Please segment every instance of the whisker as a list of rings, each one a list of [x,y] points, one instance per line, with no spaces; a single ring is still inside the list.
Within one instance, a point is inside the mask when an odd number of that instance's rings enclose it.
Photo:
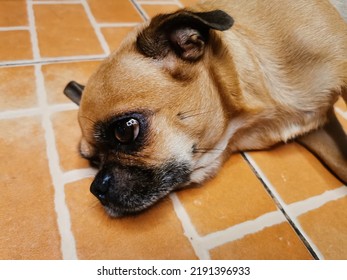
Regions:
[[[194,148],[193,153],[217,153],[217,152],[219,153],[224,151],[223,149],[211,148]]]
[[[189,110],[191,111],[182,112],[177,114],[178,117],[182,120],[193,117],[195,117],[205,114],[212,112],[214,111],[206,111],[194,113],[195,112],[198,110]]]

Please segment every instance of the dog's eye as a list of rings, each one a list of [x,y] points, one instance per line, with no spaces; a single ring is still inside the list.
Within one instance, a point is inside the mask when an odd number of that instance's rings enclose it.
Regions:
[[[125,144],[129,144],[134,141],[138,137],[140,129],[139,121],[133,118],[125,118],[127,119],[119,120],[116,124],[114,134],[116,138],[120,143]]]

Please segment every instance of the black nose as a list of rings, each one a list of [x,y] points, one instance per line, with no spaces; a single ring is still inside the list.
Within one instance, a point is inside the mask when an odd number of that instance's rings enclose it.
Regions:
[[[96,176],[90,188],[91,193],[97,197],[100,201],[102,204],[106,204],[107,200],[107,194],[113,183],[113,177],[111,173],[107,170],[101,170]]]

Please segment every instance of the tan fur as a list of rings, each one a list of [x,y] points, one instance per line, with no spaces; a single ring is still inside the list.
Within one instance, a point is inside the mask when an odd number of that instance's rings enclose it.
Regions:
[[[320,0],[314,1],[301,0],[295,1],[252,0],[244,1],[220,1],[206,1],[188,10],[197,11],[223,10],[233,17],[235,22],[231,29],[223,32],[210,31],[211,37],[203,58],[195,63],[184,61],[171,54],[162,59],[154,59],[142,56],[135,48],[135,40],[138,33],[146,27],[148,22],[128,36],[119,49],[106,60],[88,82],[83,95],[79,115],[79,120],[83,134],[82,153],[92,154],[95,143],[92,126],[95,122],[131,111],[151,110],[149,142],[143,150],[135,156],[126,155],[125,164],[156,166],[170,158],[183,159],[190,162],[193,167],[191,182],[201,182],[215,173],[229,152],[267,148],[276,143],[289,140],[323,126],[327,120],[327,113],[343,91],[346,100],[347,74],[347,25],[329,1]],[[215,149],[209,153],[191,153],[194,144],[203,149]]]

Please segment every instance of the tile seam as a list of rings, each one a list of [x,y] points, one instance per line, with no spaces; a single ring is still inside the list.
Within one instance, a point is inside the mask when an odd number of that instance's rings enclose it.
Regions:
[[[29,26],[10,26],[6,27],[0,27],[0,32],[13,31],[29,31]]]
[[[8,110],[0,112],[0,119],[11,119],[24,117],[28,117],[37,115],[41,115],[40,108],[38,107],[31,107],[33,108],[28,108],[13,110]]]
[[[147,6],[156,5],[163,5],[161,6],[170,5],[179,5],[176,3],[178,2],[173,0],[169,1],[152,1],[148,2],[146,1],[137,0],[137,3],[140,5],[149,5]]]
[[[129,0],[135,8],[138,13],[139,13],[143,20],[148,21],[150,17],[148,15],[144,10],[140,4],[135,0]]]
[[[104,54],[109,55],[110,53],[110,49],[107,42],[100,29],[98,26],[97,22],[86,0],[81,0],[81,3],[84,8],[85,11],[90,23],[93,28],[95,33],[104,53]]]
[[[68,5],[77,4],[81,4],[81,0],[69,0],[71,1],[63,0],[65,1],[60,0],[52,1],[54,0],[48,1],[37,1],[33,0],[31,1],[29,0],[30,3],[37,5],[62,5],[66,4]]]
[[[180,8],[184,8],[184,5],[178,0],[173,1],[177,3],[177,4]]]
[[[35,18],[33,6],[32,2],[28,1],[26,1],[27,7],[29,29],[31,41],[32,50],[33,54],[33,60],[38,60],[40,59],[40,55],[38,39],[35,26]]]
[[[90,178],[95,176],[97,172],[97,170],[92,168],[82,168],[80,169],[76,169],[64,172],[62,175],[63,180],[64,184],[75,182],[86,178]]]
[[[287,204],[283,201],[281,197],[265,174],[262,171],[253,158],[247,153],[242,153],[242,155],[247,162],[255,173],[264,186],[266,190],[272,198],[282,213],[305,245],[315,259],[324,259],[322,254],[316,245],[306,233],[301,226],[301,225],[297,219],[290,211]]]
[[[97,23],[98,27],[101,28],[113,28],[130,27],[134,27],[142,23],[143,22],[126,22],[122,23],[116,22],[115,23],[109,22],[106,22],[102,23]]]
[[[45,101],[45,92],[42,72],[40,65],[36,65],[35,68],[36,69],[35,73],[38,87],[37,88],[40,105],[42,112],[42,125],[45,131],[46,151],[51,176],[54,189],[54,204],[57,217],[57,221],[61,239],[61,248],[63,259],[77,259],[77,256],[75,240],[71,228],[70,214],[65,200],[64,185],[61,172],[59,165],[59,156],[56,147],[54,131],[50,118],[50,114],[47,109]]]
[[[347,111],[345,112],[339,108],[336,107],[334,108],[337,113],[338,111],[338,114],[342,117],[347,120]]]
[[[193,248],[195,253],[199,259],[204,259],[209,261],[210,257],[208,250],[205,248],[201,238],[197,232],[192,222],[191,221],[189,216],[184,207],[175,193],[173,193],[169,196],[173,204],[174,210],[176,214],[176,215],[180,221],[184,231],[185,236],[186,236]]]
[[[296,217],[298,217],[311,211],[318,209],[328,203],[342,198],[347,197],[347,188],[346,186],[342,186],[342,187],[335,189],[327,191],[319,195],[312,197],[308,198],[304,200],[292,203],[288,205],[288,210],[289,208],[290,213]]]
[[[11,119],[24,117],[37,115],[41,115],[42,113],[40,112],[41,108],[39,107],[30,107],[32,108],[27,108],[11,110],[7,110],[0,112],[0,118],[3,119]],[[77,110],[78,107],[75,104],[71,103],[63,103],[65,104],[60,104],[48,105],[46,109],[50,114],[60,112],[64,112],[73,110]]]
[[[223,245],[243,238],[248,235],[258,233],[266,228],[286,222],[285,218],[279,210],[276,210],[262,215],[252,220],[248,220],[234,225],[226,229],[211,233],[208,234],[202,237],[202,241],[208,250],[210,250]]]
[[[44,80],[41,65],[35,65],[34,68],[35,74],[36,90],[38,103],[41,113],[41,119],[46,145],[46,153],[52,182],[54,190],[54,205],[57,217],[56,216],[59,233],[61,238],[60,245],[63,259],[77,259],[77,254],[75,240],[71,230],[70,214],[65,201],[64,185],[61,179],[61,171],[59,165],[59,156],[57,152],[53,127],[50,118],[50,113],[48,110]],[[40,54],[36,31],[35,30],[35,20],[33,6],[32,2],[27,1],[28,18],[34,59],[40,59]]]
[[[44,58],[44,57],[39,59],[33,60],[20,60],[6,61],[0,62],[0,67],[14,67],[27,66],[31,66],[37,64],[43,64],[41,65],[47,64],[77,62],[94,61],[102,60],[108,57],[105,53],[100,55],[91,55],[71,56],[67,56]]]

